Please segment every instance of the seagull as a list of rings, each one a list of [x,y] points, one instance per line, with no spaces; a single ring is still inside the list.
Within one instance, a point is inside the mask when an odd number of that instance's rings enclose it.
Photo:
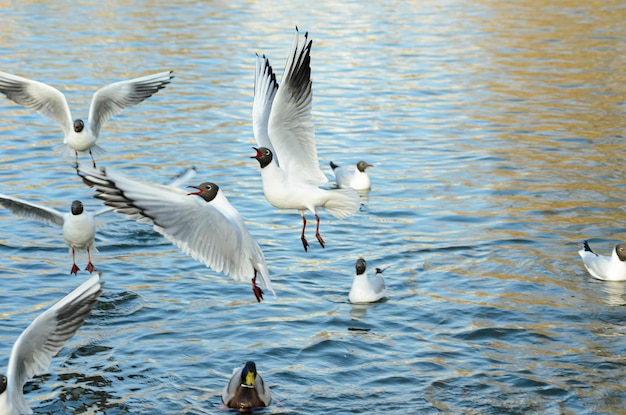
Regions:
[[[105,151],[96,144],[102,124],[125,109],[138,104],[150,97],[168,84],[173,77],[173,71],[168,71],[110,84],[98,90],[93,96],[87,121],[80,119],[72,120],[70,108],[64,95],[57,89],[47,84],[0,71],[0,92],[15,103],[34,110],[44,116],[60,125],[64,133],[63,147],[68,148],[76,154],[76,165],[78,165],[78,153],[89,152],[95,169],[96,164],[92,153],[101,153]]]
[[[376,302],[382,299],[386,293],[386,288],[382,274],[385,269],[376,268],[376,273],[369,277],[366,272],[366,262],[363,258],[359,258],[356,263],[356,272],[349,295],[349,301],[352,303],[367,303]]]
[[[113,207],[115,211],[139,222],[153,225],[154,230],[179,247],[185,253],[216,271],[229,275],[234,279],[242,281],[252,276],[252,290],[258,302],[263,299],[263,290],[256,285],[256,279],[259,274],[263,285],[277,297],[271,285],[270,277],[263,252],[246,227],[239,213],[230,203],[218,185],[210,182],[205,182],[197,186],[188,186],[198,191],[190,193],[176,187],[145,182],[129,178],[111,169],[94,169],[79,166],[78,173],[86,184],[95,188],[97,193],[95,197],[104,201],[105,205]]]
[[[227,407],[238,409],[242,412],[248,412],[257,407],[266,407],[270,405],[271,399],[270,389],[265,383],[260,375],[256,372],[256,365],[254,361],[249,361],[234,371],[228,383],[224,388],[222,392],[222,401]]]
[[[73,265],[70,273],[76,275],[80,268],[76,265],[75,254],[76,251],[86,251],[88,258],[88,263],[85,269],[91,273],[95,271],[96,269],[91,260],[90,253],[98,251],[95,245],[95,237],[96,227],[94,217],[110,211],[112,209],[104,209],[93,214],[86,211],[81,201],[77,200],[73,201],[69,212],[63,214],[55,209],[31,203],[20,199],[5,195],[0,194],[0,204],[10,211],[15,215],[38,221],[42,223],[62,226],[63,230],[63,237],[65,242],[68,246],[73,260]]]
[[[578,251],[588,272],[595,278],[608,281],[626,281],[626,244],[617,244],[613,250],[611,257],[600,255],[593,252],[585,240],[582,249]]]
[[[26,382],[35,375],[43,373],[49,366],[52,359],[83,323],[97,301],[98,296],[102,293],[104,283],[100,281],[101,275],[94,275],[37,317],[18,338],[11,351],[8,368],[6,376],[0,374],[0,414],[5,415],[33,414],[23,395],[23,387]]]
[[[320,219],[317,213],[317,208],[322,207],[339,220],[351,215],[359,209],[360,203],[359,195],[352,189],[336,189],[326,190],[319,187],[329,181],[320,169],[314,135],[314,128],[311,115],[312,103],[312,88],[310,62],[310,54],[312,41],[308,41],[308,32],[304,36],[304,42],[300,45],[298,28],[283,75],[280,87],[268,59],[257,55],[254,100],[252,113],[254,136],[259,147],[252,147],[257,151],[253,157],[260,163],[264,195],[270,204],[278,208],[287,209],[297,209],[303,220],[301,239],[305,251],[310,247],[305,237],[306,219],[304,215],[306,210],[310,211],[316,218],[316,237],[321,246],[325,248],[325,243],[319,232]]]
[[[352,188],[358,191],[371,190],[371,184],[369,176],[366,171],[367,168],[374,166],[364,161],[360,161],[354,166],[352,168],[342,167],[331,161],[330,163],[336,182],[338,188]]]

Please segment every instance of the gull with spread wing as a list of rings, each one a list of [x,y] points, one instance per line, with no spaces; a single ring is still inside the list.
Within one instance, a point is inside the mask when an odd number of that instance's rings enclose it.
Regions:
[[[304,35],[304,42],[299,42],[299,33],[296,27],[296,36],[279,86],[268,59],[257,55],[253,111],[253,125],[255,140],[259,146],[254,156],[260,164],[264,195],[272,206],[284,209],[298,209],[303,221],[301,240],[305,251],[310,247],[305,237],[306,219],[304,215],[306,209],[315,215],[316,223],[316,238],[323,248],[325,243],[319,232],[320,219],[316,209],[322,207],[337,219],[344,219],[358,210],[360,206],[359,195],[352,189],[323,189],[319,186],[329,181],[320,169],[318,159],[311,113],[312,107],[312,87],[310,63],[310,54],[312,41],[308,40],[308,33]]]
[[[28,202],[20,199],[5,195],[0,194],[0,204],[10,211],[15,215],[38,221],[42,223],[62,226],[64,242],[68,245],[73,261],[73,265],[71,269],[71,273],[76,275],[80,268],[76,265],[75,254],[76,251],[86,251],[88,258],[88,263],[85,269],[91,273],[96,270],[91,260],[91,252],[98,252],[95,243],[96,226],[94,217],[110,211],[110,208],[99,211],[93,214],[85,210],[82,202],[77,200],[73,201],[69,212],[65,213],[61,213],[55,209]]]
[[[95,188],[97,193],[96,197],[104,201],[105,205],[113,207],[115,211],[141,223],[151,224],[155,230],[195,259],[216,271],[230,276],[236,280],[243,281],[251,277],[253,293],[259,303],[263,297],[263,290],[256,285],[256,279],[259,274],[263,285],[275,295],[263,252],[248,230],[238,211],[233,207],[217,184],[206,182],[198,186],[188,186],[198,190],[190,193],[176,187],[157,184],[132,179],[109,168],[98,170],[79,166],[78,173],[86,184]]]
[[[57,89],[47,84],[0,71],[0,92],[16,103],[35,111],[60,125],[64,133],[63,147],[68,148],[76,155],[76,162],[78,166],[78,153],[89,152],[95,168],[96,164],[92,154],[105,152],[96,144],[102,124],[125,109],[138,104],[150,97],[169,83],[173,77],[173,71],[162,72],[133,79],[113,83],[99,89],[93,96],[87,121],[80,119],[72,120],[71,112],[65,96]]]
[[[6,376],[0,374],[0,414],[9,415],[32,414],[33,412],[26,401],[23,392],[24,385],[30,378],[45,371],[49,366],[52,359],[83,324],[86,318],[96,304],[104,283],[100,281],[100,275],[94,275],[36,318],[21,334],[12,348]]]

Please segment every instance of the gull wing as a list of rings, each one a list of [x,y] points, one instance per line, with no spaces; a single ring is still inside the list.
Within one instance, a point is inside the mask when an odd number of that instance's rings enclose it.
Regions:
[[[52,359],[85,321],[86,317],[90,313],[102,291],[103,284],[100,280],[101,275],[95,275],[68,294],[47,310],[38,316],[19,337],[12,349],[9,361],[7,377],[8,379],[9,397],[15,405],[20,413],[32,413],[23,397],[23,387],[26,382],[35,375],[41,373],[47,369]]]
[[[268,124],[274,98],[279,87],[274,73],[268,59],[264,55],[261,57],[257,56],[255,77],[254,98],[252,115],[254,136],[258,145],[264,147],[269,148],[275,155],[275,150],[270,140],[268,133]]]
[[[65,135],[67,135],[72,131],[73,125],[70,108],[64,95],[57,89],[44,83],[32,80],[4,72],[0,72],[0,92],[16,103],[23,106],[34,110],[40,114],[60,125]]]
[[[273,102],[269,119],[268,132],[275,154],[282,169],[286,170],[288,175],[299,180],[317,184],[326,183],[328,180],[319,167],[314,131],[311,113],[312,107],[312,88],[310,62],[310,54],[312,42],[308,40],[308,34],[305,34],[303,43],[299,44],[299,33],[297,30],[291,53],[288,60],[277,92]]]
[[[254,269],[251,262],[251,254],[263,256],[259,247],[248,232],[238,214],[234,215],[218,204],[206,202],[201,198],[174,187],[150,183],[132,179],[110,169],[97,170],[81,166],[78,173],[85,183],[96,188],[97,197],[120,213],[141,223],[153,224],[154,229],[195,259],[203,263],[217,272],[221,272],[239,281],[250,280],[254,275]]]
[[[94,95],[91,104],[89,114],[89,121],[94,135],[98,135],[102,124],[112,117],[122,112],[124,109],[138,104],[150,97],[171,82],[173,76],[173,70],[159,73],[133,79],[110,84],[98,90]]]
[[[52,208],[49,208],[6,195],[0,194],[0,204],[17,216],[19,216],[38,221],[42,223],[58,225],[62,226],[64,222],[64,214]]]

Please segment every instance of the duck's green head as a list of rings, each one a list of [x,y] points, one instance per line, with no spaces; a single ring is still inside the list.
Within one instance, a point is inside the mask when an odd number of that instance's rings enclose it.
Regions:
[[[242,386],[250,387],[254,387],[256,372],[256,364],[252,361],[247,361],[242,371],[241,376],[241,382]]]

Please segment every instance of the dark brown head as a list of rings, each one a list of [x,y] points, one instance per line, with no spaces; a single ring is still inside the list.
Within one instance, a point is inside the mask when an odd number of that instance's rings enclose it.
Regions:
[[[255,156],[251,156],[251,158],[253,158],[257,159],[262,169],[271,163],[273,159],[273,155],[271,150],[269,148],[263,147],[258,147],[260,148],[253,147],[256,151],[257,152]]]
[[[356,166],[357,166],[357,169],[361,172],[365,172],[366,169],[370,167],[374,167],[374,166],[364,161],[359,161]]]
[[[6,391],[7,387],[7,377],[4,375],[0,375],[0,395],[4,393]]]
[[[84,128],[84,124],[83,120],[79,119],[75,119],[73,124],[74,126],[74,130],[77,134],[78,133],[82,132]]]
[[[356,263],[356,274],[359,275],[365,273],[366,269],[366,262],[363,258],[359,258]]]
[[[626,261],[626,244],[619,244],[615,246],[615,251],[618,257],[622,262]]]
[[[202,197],[206,202],[211,202],[216,197],[220,187],[216,184],[211,182],[205,182],[197,186],[187,186],[190,188],[194,188],[198,190],[197,192],[192,192],[188,195],[198,195]]]
[[[84,209],[83,205],[81,201],[76,200],[72,202],[71,209],[71,213],[74,215],[79,215],[83,213]]]

